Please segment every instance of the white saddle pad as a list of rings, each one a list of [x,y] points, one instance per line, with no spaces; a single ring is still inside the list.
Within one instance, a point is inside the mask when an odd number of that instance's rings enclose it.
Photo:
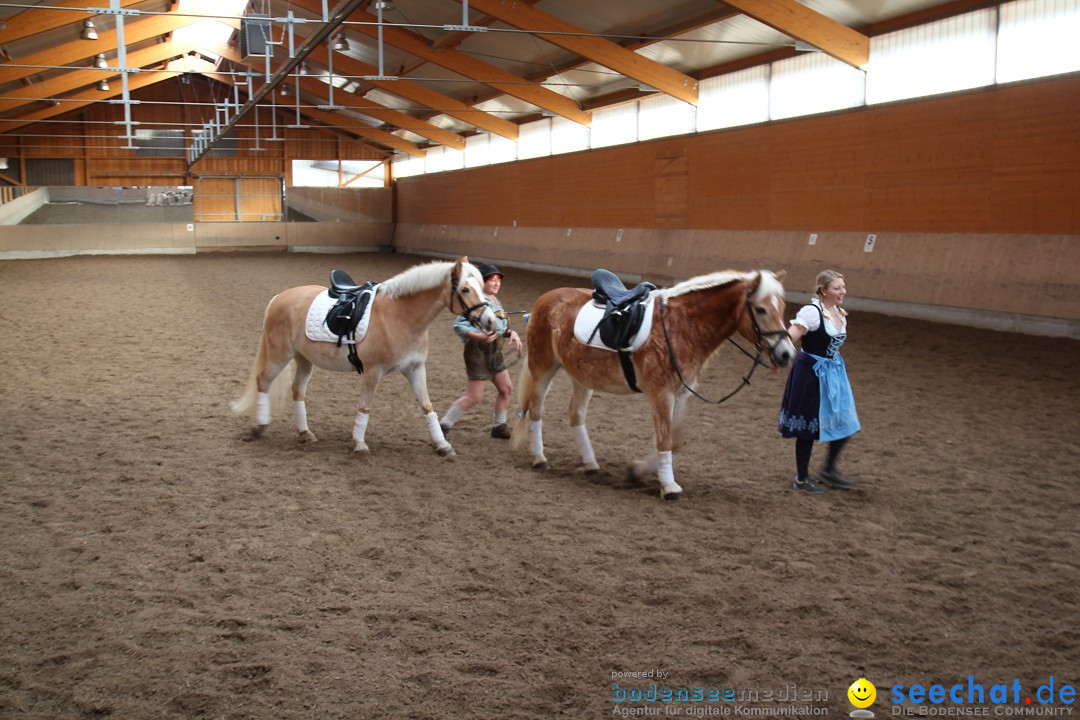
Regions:
[[[305,324],[305,332],[308,339],[315,341],[338,343],[338,337],[329,330],[325,323],[326,316],[329,311],[338,301],[330,296],[328,290],[324,290],[314,298],[309,308]],[[371,291],[372,296],[365,309],[364,314],[355,330],[355,342],[362,341],[367,331],[374,300],[374,296],[378,286]],[[342,340],[343,344],[354,344],[354,339],[347,337]]]
[[[636,334],[631,340],[629,346],[624,348],[610,348],[602,343],[599,332],[594,332],[604,315],[605,308],[594,301],[587,302],[580,310],[575,320],[574,327],[574,336],[576,340],[591,347],[613,351],[620,350],[635,351],[642,347],[650,335],[653,316],[653,306],[656,293],[651,291],[645,305],[645,314],[641,326]]]

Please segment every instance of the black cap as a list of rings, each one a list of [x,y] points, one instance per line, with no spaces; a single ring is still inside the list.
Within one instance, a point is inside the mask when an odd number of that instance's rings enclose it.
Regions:
[[[477,268],[485,281],[490,275],[497,275],[502,279],[503,274],[494,264],[485,262],[477,265]]]

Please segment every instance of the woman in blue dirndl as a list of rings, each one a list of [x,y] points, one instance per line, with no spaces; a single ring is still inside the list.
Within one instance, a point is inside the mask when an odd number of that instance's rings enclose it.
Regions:
[[[818,275],[814,299],[797,313],[788,330],[793,341],[801,341],[801,348],[789,374],[780,411],[779,430],[784,437],[796,438],[796,461],[797,475],[793,486],[795,490],[816,494],[824,493],[829,487],[836,489],[851,489],[854,485],[836,468],[836,462],[847,441],[860,427],[844,362],[838,350],[846,339],[847,327],[846,312],[841,306],[846,294],[846,288],[842,274],[826,269]],[[809,474],[809,466],[815,440],[829,443],[828,456],[819,474],[820,482]]]

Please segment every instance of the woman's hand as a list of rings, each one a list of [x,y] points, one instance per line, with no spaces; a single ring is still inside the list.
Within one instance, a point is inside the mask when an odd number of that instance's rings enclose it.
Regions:
[[[496,342],[499,338],[498,334],[494,332],[490,333],[484,333],[478,330],[468,332],[466,337],[477,342],[488,343]]]
[[[522,350],[523,344],[520,337],[516,331],[510,330],[509,333],[509,340],[512,346],[520,353]]]

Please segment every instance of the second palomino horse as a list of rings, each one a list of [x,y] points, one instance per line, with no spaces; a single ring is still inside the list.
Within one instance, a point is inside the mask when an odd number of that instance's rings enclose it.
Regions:
[[[454,454],[441,429],[429,398],[426,381],[426,361],[429,343],[428,328],[443,308],[465,316],[484,332],[494,332],[496,319],[483,294],[483,280],[476,268],[464,256],[455,262],[436,262],[415,266],[380,284],[371,305],[371,314],[366,335],[355,346],[362,368],[359,404],[353,430],[353,452],[368,453],[365,437],[373,398],[380,380],[391,371],[400,371],[407,379],[424,414],[432,442],[440,456]],[[253,437],[260,437],[270,422],[272,406],[277,413],[287,405],[290,386],[294,418],[301,443],[317,440],[308,427],[305,399],[307,385],[315,366],[341,372],[354,372],[346,345],[308,339],[305,328],[308,311],[314,299],[327,288],[319,286],[301,286],[282,291],[271,300],[266,311],[258,351],[244,395],[231,405],[237,414],[254,414]],[[293,368],[291,386],[279,381],[279,372]]]

